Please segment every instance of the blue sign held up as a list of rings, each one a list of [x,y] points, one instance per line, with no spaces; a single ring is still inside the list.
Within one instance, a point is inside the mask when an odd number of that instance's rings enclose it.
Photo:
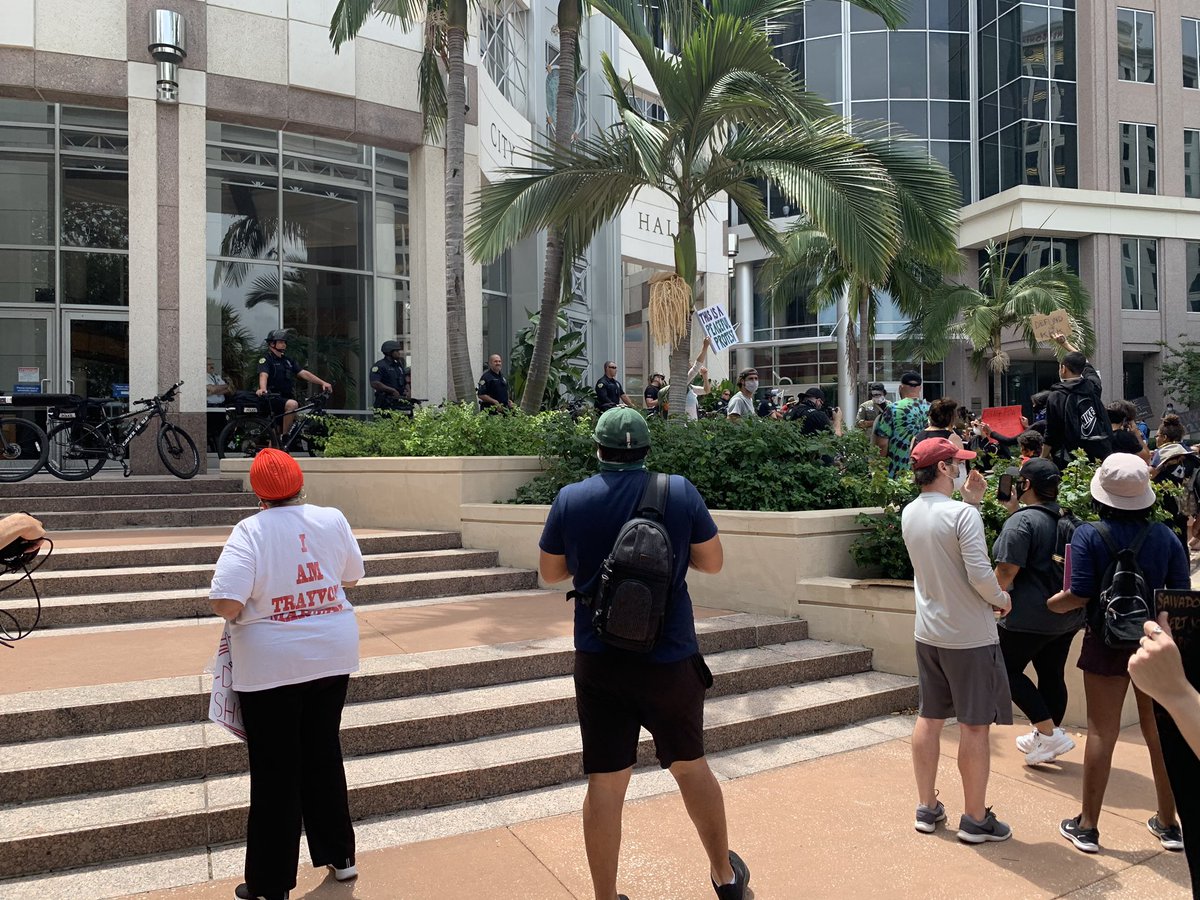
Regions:
[[[112,386],[112,396],[116,399],[128,399],[129,395],[129,384],[122,384],[114,383]]]
[[[16,395],[21,394],[41,394],[41,383],[18,383],[13,385],[12,394]]]

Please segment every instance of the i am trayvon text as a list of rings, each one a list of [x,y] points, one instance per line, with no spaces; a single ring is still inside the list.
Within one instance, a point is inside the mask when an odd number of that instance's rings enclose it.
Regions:
[[[269,617],[274,621],[291,621],[315,615],[329,614],[342,611],[344,607],[340,597],[341,583],[335,582],[311,588],[302,588],[302,586],[326,581],[317,561],[297,562],[296,584],[298,588],[296,592],[270,599],[275,613]],[[301,551],[307,553],[306,534],[299,534]]]

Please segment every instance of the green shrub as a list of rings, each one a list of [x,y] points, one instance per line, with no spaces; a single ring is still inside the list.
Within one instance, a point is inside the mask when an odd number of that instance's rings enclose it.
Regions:
[[[515,412],[509,415],[479,413],[472,404],[465,403],[441,408],[419,409],[411,419],[403,415],[383,413],[370,420],[332,418],[328,420],[328,436],[323,444],[326,457],[463,456],[495,455],[499,456],[538,455],[543,452],[546,431],[558,420],[569,419],[565,413],[551,412],[528,416]]]

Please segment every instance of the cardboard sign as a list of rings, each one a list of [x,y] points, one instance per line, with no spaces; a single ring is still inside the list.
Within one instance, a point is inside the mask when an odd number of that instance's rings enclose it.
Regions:
[[[697,317],[706,335],[710,338],[712,350],[716,352],[720,352],[738,343],[737,335],[729,318],[722,306],[718,304],[697,311]]]
[[[1164,612],[1168,613],[1168,623],[1174,640],[1180,650],[1189,679],[1193,685],[1200,689],[1200,592],[1191,590],[1167,589],[1157,589],[1155,593],[1155,606],[1158,613]]]
[[[981,419],[996,433],[1011,438],[1020,435],[1024,430],[1020,421],[1022,408],[1018,406],[994,407],[985,408],[982,412]]]
[[[1051,342],[1054,333],[1061,333],[1068,336],[1073,331],[1070,315],[1065,310],[1056,310],[1048,314],[1035,314],[1030,317],[1030,324],[1037,340],[1043,342]]]
[[[1181,422],[1189,435],[1200,432],[1200,410],[1192,411],[1190,410],[1179,414]]]
[[[1147,420],[1153,416],[1152,408],[1147,397],[1140,397],[1133,400],[1132,401],[1137,411],[1137,416],[1138,420]]]

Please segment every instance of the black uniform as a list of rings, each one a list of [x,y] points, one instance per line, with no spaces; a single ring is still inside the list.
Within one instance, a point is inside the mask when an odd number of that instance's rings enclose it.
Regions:
[[[507,409],[509,402],[509,390],[507,381],[503,375],[494,373],[489,367],[481,377],[477,386],[477,393],[479,397],[487,396],[492,398],[500,404],[499,408],[491,404],[480,404],[489,411],[495,411],[499,409]]]
[[[602,412],[620,405],[622,396],[624,392],[622,385],[619,381],[608,376],[604,376],[598,380],[595,387],[597,411]]]
[[[382,409],[397,409],[402,407],[400,400],[407,395],[407,373],[402,361],[393,360],[390,356],[385,356],[374,364],[371,370],[369,379],[371,383],[380,383],[386,387],[400,392],[399,398],[388,391],[376,390],[374,396],[374,407]]]
[[[294,378],[302,371],[302,367],[286,355],[277,356],[269,352],[266,356],[259,358],[258,373],[267,373],[267,390],[278,394],[287,399],[294,399]]]

